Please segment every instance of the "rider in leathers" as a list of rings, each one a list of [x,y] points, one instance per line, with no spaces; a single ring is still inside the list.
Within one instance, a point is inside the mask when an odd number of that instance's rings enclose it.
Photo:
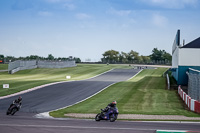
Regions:
[[[113,103],[108,104],[106,108],[102,110],[104,111],[102,112],[106,112],[111,108],[116,108],[116,106],[117,102],[115,101],[111,102]]]
[[[12,104],[11,103],[10,107],[15,104],[19,104],[20,105],[18,109],[18,110],[21,108],[22,104],[22,97],[20,95],[19,98],[14,100]]]

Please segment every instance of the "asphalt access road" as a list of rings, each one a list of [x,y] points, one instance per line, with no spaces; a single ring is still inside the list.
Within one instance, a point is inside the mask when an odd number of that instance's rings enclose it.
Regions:
[[[178,122],[174,123],[160,122],[137,122],[119,121],[111,122],[107,121],[103,121],[97,122],[93,120],[87,120],[81,119],[83,120],[75,119],[40,119],[32,117],[33,114],[29,113],[18,112],[17,114],[13,116],[9,116],[0,113],[0,133],[12,133],[10,132],[17,133],[80,133],[114,133],[155,133],[156,130],[189,130],[198,131],[200,128],[200,123],[182,123]]]
[[[37,113],[46,112],[65,107],[71,105],[84,99],[98,92],[104,88],[112,84],[117,82],[124,81],[132,77],[137,73],[140,71],[137,69],[115,69],[108,72],[91,79],[84,80],[80,81],[66,82],[44,87],[40,89],[27,93],[21,95],[23,98],[22,107],[20,111],[21,112],[26,112]],[[15,97],[12,97],[0,100],[0,112],[6,112],[7,109],[14,99],[18,98],[18,96],[13,96]]]

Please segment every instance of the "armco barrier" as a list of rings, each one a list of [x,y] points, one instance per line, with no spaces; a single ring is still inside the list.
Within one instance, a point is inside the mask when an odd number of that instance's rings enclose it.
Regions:
[[[181,86],[178,87],[178,92],[180,96],[185,103],[188,107],[190,110],[195,112],[200,113],[200,102],[193,99],[184,92],[181,88]]]
[[[195,102],[195,112],[200,113],[200,102],[196,101]]]

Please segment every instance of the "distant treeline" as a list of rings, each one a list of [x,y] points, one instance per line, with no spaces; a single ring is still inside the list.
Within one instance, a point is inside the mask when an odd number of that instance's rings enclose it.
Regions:
[[[8,56],[4,57],[4,55],[0,55],[0,60],[3,60],[1,61],[6,63],[7,62],[18,60],[50,60],[54,61],[53,60],[58,61],[62,61],[75,60],[77,64],[78,63],[82,62],[81,61],[80,58],[70,56],[68,57],[60,57],[56,58],[51,54],[50,53],[47,57],[43,57],[36,55],[32,55],[24,57],[17,57],[19,58],[12,56]]]
[[[127,53],[123,52],[120,53],[119,51],[111,50],[109,50],[103,53],[103,58],[101,59],[103,63],[130,63],[147,64],[171,64],[172,58],[171,54],[168,53],[164,50],[159,50],[156,48],[155,47],[152,51],[152,54],[148,56],[144,56],[142,55],[140,56],[138,52],[131,50],[131,51]]]

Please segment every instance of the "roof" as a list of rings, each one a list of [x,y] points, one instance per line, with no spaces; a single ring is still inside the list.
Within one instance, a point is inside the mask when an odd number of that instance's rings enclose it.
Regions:
[[[182,48],[200,48],[200,37],[187,44],[181,47]]]

